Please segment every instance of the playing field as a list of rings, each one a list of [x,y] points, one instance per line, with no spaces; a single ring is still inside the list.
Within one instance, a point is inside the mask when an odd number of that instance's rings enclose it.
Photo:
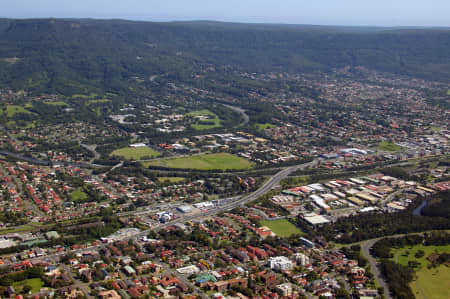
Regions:
[[[114,151],[109,155],[114,156],[118,156],[131,160],[139,160],[143,158],[150,158],[159,156],[160,154],[157,152],[148,147],[138,147],[134,148],[130,147],[126,147],[124,148],[118,149]]]
[[[270,123],[266,123],[262,124],[259,123],[255,126],[257,126],[258,130],[264,130],[264,129],[276,127],[276,126]]]
[[[450,268],[444,265],[442,265],[437,268],[428,269],[427,266],[429,262],[426,258],[434,252],[442,253],[445,252],[450,252],[450,245],[442,246],[429,246],[418,245],[410,247],[405,247],[398,249],[393,249],[394,257],[391,259],[403,265],[407,265],[409,261],[416,261],[420,263],[420,267],[416,269],[417,279],[410,284],[411,288],[417,299],[422,299],[433,298],[439,299],[450,298],[450,289],[446,283],[442,283],[450,281]],[[419,250],[423,250],[425,254],[422,258],[416,258],[415,255]]]
[[[146,163],[147,167],[149,165],[171,168],[196,169],[203,170],[216,170],[239,169],[247,169],[251,168],[255,164],[245,159],[231,154],[225,153],[217,153],[213,154],[206,154],[194,156],[170,159],[164,159],[152,161]]]
[[[450,298],[450,289],[448,284],[450,281],[450,267],[442,265],[437,268],[429,269],[424,267],[417,272],[417,279],[410,284],[411,288],[417,299],[427,299],[431,298],[436,299],[446,299]]]
[[[286,219],[281,219],[279,220],[264,220],[260,221],[260,222],[262,226],[266,226],[271,229],[271,231],[280,237],[288,237],[294,234],[303,234],[303,232],[293,224]]]
[[[399,151],[403,149],[404,148],[391,142],[380,142],[378,145],[378,149],[380,150],[392,152]]]
[[[34,279],[29,279],[21,281],[15,282],[13,284],[13,288],[14,286],[15,290],[20,292],[25,285],[27,285],[31,287],[31,292],[32,294],[36,293],[40,291],[40,289],[44,287],[44,282],[39,278],[32,278]]]

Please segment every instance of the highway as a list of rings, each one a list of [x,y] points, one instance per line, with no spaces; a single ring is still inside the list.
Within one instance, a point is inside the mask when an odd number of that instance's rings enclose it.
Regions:
[[[280,183],[280,181],[286,178],[292,173],[298,170],[304,169],[318,164],[319,160],[317,159],[307,163],[292,166],[285,168],[278,172],[269,179],[259,188],[254,192],[248,195],[221,199],[217,201],[218,203],[215,208],[206,211],[180,217],[166,223],[159,224],[149,229],[136,233],[124,236],[121,240],[128,240],[132,239],[136,240],[148,235],[152,231],[158,231],[177,223],[184,223],[191,220],[212,216],[222,212],[228,211],[240,206],[244,205],[249,202],[254,201],[274,188]],[[361,245],[363,253],[368,259],[379,285],[384,288],[385,296],[387,298],[391,298],[389,292],[388,287],[377,267],[375,259],[371,256],[369,250],[379,238],[376,239],[364,241]],[[59,260],[60,257],[68,253],[67,251],[63,253],[58,253],[30,259],[31,262],[35,262],[45,260]],[[105,245],[101,244],[99,245],[70,251],[74,253],[81,253],[93,250],[98,250]],[[82,288],[84,292],[88,295],[88,289]],[[7,264],[2,264],[0,268],[7,267]]]
[[[292,173],[300,169],[303,169],[315,165],[319,161],[315,160],[314,161],[289,167],[282,170],[274,175],[257,190],[251,194],[243,197],[235,197],[223,199],[221,200],[228,200],[225,205],[220,205],[215,208],[208,211],[178,218],[169,222],[157,225],[149,229],[133,234],[125,236],[122,240],[137,239],[147,235],[151,231],[158,231],[177,223],[181,223],[200,218],[212,216],[222,212],[231,210],[241,205],[243,205],[256,199],[265,194],[277,185],[282,180]],[[29,259],[33,262],[50,259],[58,258],[67,253],[57,253],[40,257]],[[104,245],[99,245],[86,248],[70,251],[74,253],[81,253],[101,248]],[[3,264],[0,267],[5,267],[9,265]]]
[[[182,223],[199,218],[208,217],[222,212],[231,210],[239,206],[245,205],[247,203],[255,200],[265,194],[278,185],[280,181],[284,179],[292,173],[300,169],[303,169],[317,164],[318,160],[315,160],[310,162],[289,167],[284,169],[277,173],[273,176],[267,181],[258,189],[254,192],[246,196],[242,197],[236,197],[225,199],[221,199],[221,201],[229,200],[230,201],[223,205],[219,205],[214,209],[201,213],[199,213],[178,218],[172,221],[162,224],[160,224],[150,229],[143,231],[131,236],[128,236],[124,239],[134,239],[142,237],[147,235],[151,231],[157,231],[177,223]]]
[[[150,229],[126,236],[121,240],[138,239],[147,235],[151,231],[157,231],[177,223],[183,223],[195,219],[211,216],[229,210],[257,199],[268,192],[279,184],[279,182],[295,171],[315,165],[319,161],[315,160],[308,163],[292,166],[284,169],[278,172],[267,181],[257,190],[251,194],[243,197],[234,197],[225,199],[226,204],[217,207],[206,212],[200,213],[179,218],[164,224],[160,224]],[[36,262],[44,260],[57,260],[68,252],[60,253],[62,252],[30,259],[31,262]],[[101,244],[102,245],[93,246],[86,248],[70,251],[74,253],[81,253],[94,250],[98,250],[105,245]],[[86,286],[80,283],[74,278],[74,282],[78,282],[77,286],[89,297],[89,291]],[[192,287],[191,283],[187,280],[183,278],[182,281]],[[4,264],[0,266],[2,268],[10,265]],[[194,287],[195,292],[200,295]],[[170,273],[174,273],[171,269]],[[201,298],[205,298],[203,294]]]

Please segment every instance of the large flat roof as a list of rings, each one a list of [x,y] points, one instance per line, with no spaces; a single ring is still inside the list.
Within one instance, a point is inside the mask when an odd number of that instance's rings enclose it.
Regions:
[[[310,216],[305,216],[304,219],[308,222],[313,225],[329,223],[330,221],[326,218],[320,215],[308,215]]]

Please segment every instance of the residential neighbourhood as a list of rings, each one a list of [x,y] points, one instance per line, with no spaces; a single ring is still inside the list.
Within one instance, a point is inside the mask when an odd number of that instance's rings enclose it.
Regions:
[[[280,86],[275,91],[256,89],[245,95],[248,103],[242,104],[239,97],[178,82],[169,82],[161,94],[144,91],[125,101],[111,95],[66,97],[54,94],[36,95],[8,90],[0,90],[1,121],[0,152],[0,296],[7,298],[383,298],[391,298],[388,285],[377,266],[381,262],[370,250],[383,237],[449,230],[446,215],[431,217],[427,207],[444,202],[450,188],[449,142],[450,134],[448,111],[427,101],[427,94],[447,87],[444,83],[401,77],[360,69],[363,79],[353,75],[345,68],[340,68],[332,75],[315,76],[286,73],[251,73],[234,70],[236,76],[263,84]],[[198,77],[214,72],[209,66]],[[397,218],[399,228],[387,224]],[[216,99],[209,104],[204,103],[212,97]],[[306,88],[296,92],[296,85]]]

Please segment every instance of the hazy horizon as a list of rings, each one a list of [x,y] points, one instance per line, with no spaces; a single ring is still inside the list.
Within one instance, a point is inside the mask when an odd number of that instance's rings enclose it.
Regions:
[[[220,21],[225,22],[248,23],[294,24],[305,25],[344,26],[379,27],[450,27],[450,19],[448,15],[450,8],[450,1],[440,0],[430,0],[426,2],[418,0],[380,0],[375,3],[363,3],[359,0],[324,0],[315,2],[300,0],[287,0],[275,2],[268,0],[248,0],[244,2],[235,0],[220,2],[202,0],[180,1],[173,0],[162,3],[154,0],[130,0],[126,2],[114,2],[103,0],[92,1],[82,0],[75,2],[68,2],[52,0],[33,1],[29,0],[17,0],[6,4],[0,4],[0,18],[82,18],[105,19],[120,19],[140,21],[166,22],[175,21]]]

